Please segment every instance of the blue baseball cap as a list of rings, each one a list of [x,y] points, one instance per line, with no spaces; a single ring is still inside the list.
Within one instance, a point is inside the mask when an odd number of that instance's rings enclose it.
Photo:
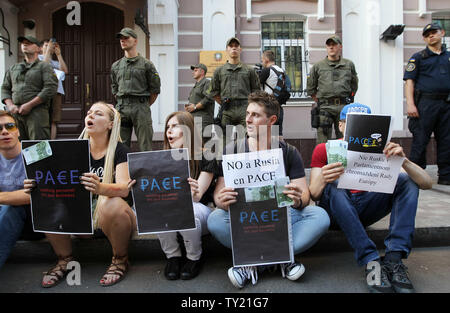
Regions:
[[[371,114],[371,110],[370,107],[360,103],[354,103],[344,106],[344,107],[341,111],[340,116],[340,120],[345,120],[346,118],[347,113],[355,112],[356,113]]]

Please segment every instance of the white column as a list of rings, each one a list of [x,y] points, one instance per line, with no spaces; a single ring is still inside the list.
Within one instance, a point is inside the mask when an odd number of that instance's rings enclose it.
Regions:
[[[226,42],[229,38],[234,37],[236,33],[235,26],[235,0],[203,0],[203,50],[226,50]],[[219,106],[217,102],[215,104],[214,116],[216,116],[218,111]],[[250,8],[251,6],[251,1],[249,0],[246,3],[250,2]]]
[[[418,5],[419,17],[422,18],[426,15],[427,7],[427,0],[418,0]]]
[[[325,16],[324,12],[324,8],[325,4],[324,5],[324,0],[318,0],[317,9],[317,20],[319,21],[323,21]]]
[[[380,59],[379,52],[379,23],[380,7],[378,1],[362,0],[342,0],[342,23],[343,35],[344,57],[353,61],[355,65],[359,80],[359,85],[355,100],[371,107],[372,111],[379,112],[380,102],[380,74],[379,63]]]
[[[393,130],[403,130],[403,100],[404,96],[403,87],[403,74],[404,70],[403,61],[403,51],[404,47],[402,34],[394,40],[380,41],[380,91],[380,112],[394,116]],[[381,9],[380,34],[390,26],[403,23],[403,1],[381,0]]]
[[[377,0],[342,0],[342,21],[343,35],[344,57],[352,60],[355,64],[359,79],[359,85],[355,100],[371,107],[373,113],[382,114],[391,114],[394,118],[394,130],[403,130],[403,83],[402,79],[403,71],[403,35],[399,36],[395,41],[384,42],[379,39],[382,32],[391,24],[401,24],[403,20],[403,1]]]
[[[252,18],[252,9],[251,4],[252,6],[252,0],[246,0],[246,4],[247,20],[249,22],[251,22]]]
[[[226,42],[228,38],[235,36],[235,0],[203,0],[203,50],[225,50]]]
[[[177,72],[178,68],[178,10],[179,4],[177,0],[148,0],[148,7],[149,29],[151,34],[150,41],[150,58],[158,71],[161,81],[161,93],[151,108],[154,132],[163,132],[164,128],[165,118],[171,113],[178,109],[177,101],[178,99],[178,76]]]

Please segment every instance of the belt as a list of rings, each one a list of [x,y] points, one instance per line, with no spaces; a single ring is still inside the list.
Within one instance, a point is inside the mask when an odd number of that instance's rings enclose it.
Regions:
[[[340,105],[347,104],[347,102],[346,98],[334,97],[336,98],[323,98],[319,99],[319,103],[323,104]]]
[[[228,108],[238,106],[240,106],[244,104],[245,105],[248,100],[246,99],[233,99],[235,100],[231,100],[227,103],[225,103],[225,107]]]
[[[421,97],[424,98],[438,100],[446,100],[449,94],[433,93],[421,93]]]
[[[139,96],[128,95],[124,96],[116,97],[118,98],[116,99],[122,101],[120,102],[133,101],[138,101],[142,103],[143,103],[149,100],[150,97],[148,96]]]

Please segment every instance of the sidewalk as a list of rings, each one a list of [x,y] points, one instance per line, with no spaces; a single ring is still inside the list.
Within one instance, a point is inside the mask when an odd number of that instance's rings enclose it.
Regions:
[[[414,247],[429,247],[450,246],[450,186],[437,185],[437,166],[428,166],[427,171],[433,179],[434,184],[431,190],[421,190],[419,196],[419,205],[416,220],[416,230],[414,240]],[[47,261],[54,261],[54,254],[46,240],[38,241],[18,241],[8,262]],[[73,239],[74,255],[89,261],[109,259],[111,253],[110,245],[106,239]],[[129,254],[132,259],[145,260],[159,254],[164,258],[158,241],[154,235],[147,235],[143,236],[135,236],[130,244]],[[331,230],[309,251],[313,252],[340,251],[352,251],[342,231]],[[388,232],[389,224],[389,215],[383,219],[367,228],[370,237],[379,248],[383,248],[383,241]],[[203,239],[205,252],[209,254],[226,254],[230,252],[209,235]],[[306,175],[309,179],[309,169]]]

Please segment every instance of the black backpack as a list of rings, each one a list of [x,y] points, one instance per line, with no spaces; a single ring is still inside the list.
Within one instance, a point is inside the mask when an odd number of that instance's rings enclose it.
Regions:
[[[270,67],[275,73],[278,77],[277,84],[274,88],[270,87],[266,82],[266,84],[273,92],[273,94],[279,103],[280,105],[284,104],[290,99],[291,95],[290,91],[291,87],[291,83],[289,77],[285,72],[281,72],[277,71],[274,67]]]

